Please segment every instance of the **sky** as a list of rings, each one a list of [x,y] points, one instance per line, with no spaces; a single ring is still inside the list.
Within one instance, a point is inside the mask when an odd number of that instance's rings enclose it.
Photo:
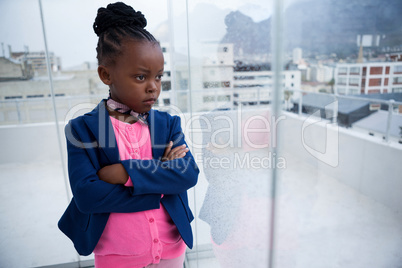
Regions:
[[[109,3],[115,1],[95,0],[41,0],[44,18],[48,49],[61,58],[63,68],[73,67],[87,61],[96,62],[96,49],[97,37],[93,31],[92,26],[98,7],[104,7]],[[14,52],[24,51],[26,45],[32,51],[44,51],[44,41],[40,13],[39,0],[0,0],[0,42],[4,49],[0,52],[0,56],[8,56],[9,44]],[[147,29],[152,33],[159,25],[168,20],[168,2],[172,3],[171,11],[174,17],[186,12],[186,4],[191,12],[198,4],[203,3],[213,4],[222,9],[236,10],[240,9],[256,21],[268,18],[271,13],[273,0],[186,0],[166,0],[128,0],[124,3],[131,5],[134,9],[139,10],[146,16],[148,23]]]

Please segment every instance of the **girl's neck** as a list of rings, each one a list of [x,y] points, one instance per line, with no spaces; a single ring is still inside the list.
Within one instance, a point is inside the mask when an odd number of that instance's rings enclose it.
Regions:
[[[146,120],[148,116],[148,113],[139,114],[126,105],[121,103],[114,100],[110,96],[106,102],[106,105],[108,109],[110,115],[121,121],[128,123],[134,123],[138,121],[140,121],[145,124],[147,124]]]
[[[122,122],[132,124],[136,123],[138,120],[139,119],[132,116],[133,115],[121,113],[112,109],[106,105],[107,110],[109,115],[110,116]]]

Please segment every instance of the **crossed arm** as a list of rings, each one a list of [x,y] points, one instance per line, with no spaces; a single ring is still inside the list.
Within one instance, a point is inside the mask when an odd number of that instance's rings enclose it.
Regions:
[[[99,179],[105,182],[112,184],[126,184],[129,178],[129,176],[126,170],[122,164],[118,163],[119,164],[114,164],[101,168],[97,173]],[[172,149],[173,144],[172,140],[167,146],[164,152],[162,159],[163,162],[176,159],[183,158],[189,150],[185,144],[176,147]]]
[[[66,127],[69,178],[75,201],[80,211],[85,213],[134,212],[157,208],[160,204],[161,194],[165,195],[182,193],[196,184],[199,171],[190,152],[186,147],[180,125],[180,119],[173,118],[168,126],[171,131],[169,140],[181,145],[173,148],[173,143],[169,143],[166,147],[164,153],[160,159],[152,159],[148,160],[132,159],[120,161],[116,158],[114,164],[102,167],[99,166],[102,153],[100,149],[92,144],[93,137],[81,120],[72,121]],[[134,187],[127,187],[123,186],[131,177]]]

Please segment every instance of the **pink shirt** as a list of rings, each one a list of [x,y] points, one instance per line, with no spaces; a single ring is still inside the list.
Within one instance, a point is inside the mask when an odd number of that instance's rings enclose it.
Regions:
[[[138,264],[138,267],[143,267],[152,263],[159,263],[161,259],[170,259],[175,258],[181,255],[185,252],[186,246],[170,216],[162,205],[160,209],[148,210],[148,211],[132,213],[111,213],[105,228],[99,241],[94,251],[97,261],[98,267],[119,267],[123,263]],[[128,124],[120,121],[112,117],[110,117],[114,130],[121,160],[134,159],[152,159],[152,151],[149,128],[144,123],[138,122],[134,124]],[[130,178],[125,186],[128,187],[133,186],[132,179],[135,183],[135,178]]]

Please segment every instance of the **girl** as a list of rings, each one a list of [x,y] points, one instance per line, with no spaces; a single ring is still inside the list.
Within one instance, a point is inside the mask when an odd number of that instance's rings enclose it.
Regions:
[[[163,55],[159,44],[151,34],[145,30],[146,20],[143,15],[124,3],[118,2],[99,9],[93,28],[98,37],[97,56],[99,64],[98,73],[102,82],[109,86],[110,92],[109,99],[101,101],[94,110],[69,122],[65,129],[67,142],[69,177],[73,198],[59,222],[59,227],[72,241],[79,254],[88,255],[95,252],[95,267],[182,267],[186,245],[192,249],[193,240],[190,222],[194,219],[188,205],[187,190],[196,184],[199,171],[191,154],[186,146],[180,124],[180,118],[151,109],[160,94],[164,63]]]

